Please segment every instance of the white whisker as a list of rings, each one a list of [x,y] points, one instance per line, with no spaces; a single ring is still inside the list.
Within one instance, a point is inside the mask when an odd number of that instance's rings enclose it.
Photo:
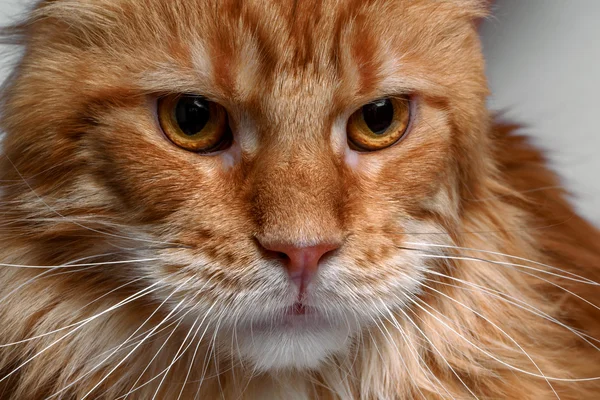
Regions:
[[[600,348],[595,345],[588,340],[589,339],[600,343],[600,340],[583,333],[579,332],[575,329],[563,323],[557,319],[535,307],[515,297],[494,289],[475,284],[467,281],[444,274],[434,271],[428,271],[428,273],[456,281],[472,287],[486,294],[533,314],[558,325],[572,332],[591,346],[600,352]],[[473,290],[467,288],[435,280],[425,278],[425,280],[448,286],[465,290]]]
[[[463,303],[432,287],[421,282],[422,286],[427,288],[460,305],[486,321],[496,329],[517,346],[522,353],[529,359],[536,368],[541,375],[545,379],[555,396],[560,400],[559,396],[550,382],[546,377],[538,365],[522,346],[511,336],[505,331],[487,317],[470,307]],[[435,309],[431,305],[430,308]],[[409,279],[414,280],[414,279],[409,277]]]
[[[35,336],[15,342],[0,345],[0,348],[4,348],[21,344],[36,340],[70,328],[81,324],[89,320],[90,317],[84,319],[68,325],[64,327]],[[90,305],[104,297],[129,285],[144,279],[142,278],[138,278],[114,289],[102,296],[90,302],[77,310],[74,314],[86,308]],[[138,296],[149,288],[147,288],[142,291],[136,293],[134,296]],[[142,295],[144,295],[153,292],[151,291]],[[136,300],[140,297],[136,297],[136,298],[132,300]]]
[[[480,258],[465,256],[456,256],[436,255],[426,254],[422,257],[429,258],[470,261],[482,262],[505,267],[518,267],[532,270],[554,276],[564,279],[587,284],[591,282],[583,281],[563,276],[523,265]],[[586,299],[560,285],[555,283],[535,274],[525,271],[512,268],[516,271],[543,281],[553,286],[558,288],[575,297],[596,309],[600,311],[600,307]],[[404,249],[426,252],[426,250],[412,249],[406,248]],[[593,286],[597,283],[592,282]]]
[[[161,260],[158,258],[143,258],[145,259],[140,259],[117,261],[111,261],[92,263],[84,263],[64,265],[54,266],[30,265],[8,264],[4,263],[0,263],[0,267],[22,268],[25,269],[48,269],[52,270],[68,268],[102,266],[113,265],[128,264],[132,264],[155,261]]]
[[[37,193],[21,173],[8,155],[9,154],[3,154],[12,166],[16,172],[33,195],[50,211],[58,216],[65,221],[69,222],[86,230],[100,234],[104,236],[112,237],[121,239],[125,239],[135,241],[139,241],[157,244],[174,244],[172,243],[164,242],[153,240],[139,238],[135,238],[111,233],[107,232],[103,232],[79,223],[67,217],[51,206],[39,195]]]
[[[57,392],[52,395],[48,397],[48,399],[52,398],[58,395],[74,385],[96,370],[101,366],[120,350],[122,346],[132,339],[156,314],[159,310],[178,290],[180,288],[192,278],[190,278],[175,289],[170,295],[166,297],[163,301],[131,335],[120,345],[115,349],[106,357],[101,361],[96,364],[96,366],[91,369],[83,375]],[[164,321],[160,324],[164,323]]]
[[[442,394],[438,391],[436,385],[431,381],[430,376],[433,377],[446,393],[454,400],[456,400],[452,395],[446,388],[440,380],[431,370],[426,362],[422,357],[417,349],[413,346],[412,342],[402,327],[398,322],[396,318],[388,307],[385,307],[386,310],[391,319],[385,318],[392,323],[400,333],[404,341],[413,352],[413,355],[418,364],[420,369],[423,371],[426,378],[430,383],[439,396],[443,398]],[[423,365],[427,369],[427,373],[423,368]]]
[[[407,321],[409,321],[415,328],[432,347],[438,354],[453,374],[461,383],[467,390],[475,399],[479,400],[479,399],[466,383],[462,380],[458,374],[451,365],[446,359],[440,350],[433,343],[427,336],[423,331],[402,308],[399,308],[399,311],[403,314]],[[414,301],[409,295],[403,294],[410,302],[414,303]]]
[[[386,324],[381,323],[381,325],[375,320],[373,320],[375,324],[384,337],[385,337],[387,342],[391,344],[395,349],[396,353],[400,358],[403,365],[412,383],[412,385],[420,394],[423,399],[426,399],[426,396],[422,392],[420,388],[418,383],[413,379],[412,374],[409,373],[409,369],[407,364],[403,357],[401,356],[401,352],[393,338],[388,330],[385,325]],[[382,301],[381,303],[385,310],[388,311],[388,309]],[[402,329],[397,327],[399,331]],[[385,333],[383,332],[382,327],[385,331]],[[373,305],[377,308],[376,304]]]
[[[113,373],[144,343],[147,338],[163,324],[165,320],[175,313],[188,298],[184,298],[174,307],[161,323],[157,324],[155,328],[143,339],[118,363],[99,381],[80,399],[84,400],[104,382]]]
[[[140,376],[136,381],[128,393],[120,397],[116,400],[128,398],[127,397],[131,394],[154,381],[167,372],[172,366],[176,362],[182,357],[183,353],[180,356],[178,351],[174,359],[168,367],[164,369],[153,377],[148,380],[138,387],[134,387],[139,381],[143,373]],[[197,334],[212,310],[217,303],[213,303],[213,304],[205,314],[196,331],[193,335]],[[198,340],[198,346],[199,346],[209,326],[207,325],[203,333]],[[192,329],[200,317],[199,315],[192,326]],[[184,351],[186,351],[190,347],[192,342],[190,342]],[[182,346],[184,345],[187,339],[187,335],[184,340]],[[194,309],[192,307],[186,314],[186,315]]]
[[[203,339],[208,329],[208,324],[203,332],[197,340],[197,344],[194,350],[194,352],[185,378],[182,387],[178,396],[176,400],[180,399],[184,391],[192,369],[194,362]],[[209,314],[216,303],[214,303],[211,307],[206,313],[204,318],[200,324],[199,327],[204,323],[204,321]]]
[[[64,339],[99,317],[120,307],[125,304],[129,303],[138,299],[157,289],[148,290],[162,283],[162,281],[159,281],[148,287],[111,307],[85,320],[71,331],[61,337],[42,349],[33,356],[32,356],[18,366],[9,373],[0,379],[0,383],[7,379],[32,361]]]
[[[439,318],[421,306],[418,301],[412,301],[416,306],[449,329],[459,337],[479,351],[499,363],[512,370],[535,377],[552,381],[565,382],[583,382],[600,380],[600,377],[580,378],[574,378],[574,379],[555,377],[545,376],[530,372],[514,366],[503,361],[480,347],[458,332]]]
[[[51,268],[39,274],[23,283],[19,285],[3,297],[0,300],[0,304],[4,301],[9,297],[27,285],[48,274],[54,271],[55,268]],[[115,253],[106,253],[106,254],[84,257],[74,261],[63,264],[59,267],[71,267],[72,265],[91,258],[101,257],[114,254]],[[72,272],[76,272],[89,269],[96,266],[90,266],[92,267],[77,270]]]
[[[406,244],[411,245],[430,247],[445,248],[470,251],[506,257],[512,259],[526,262],[556,271],[558,271],[571,276],[571,278],[562,275],[549,273],[550,272],[520,264],[500,262],[500,261],[487,260],[474,257],[475,260],[485,261],[518,267],[521,267],[534,270],[538,272],[546,273],[560,278],[572,280],[579,283],[594,285],[600,285],[600,283],[594,281],[571,272],[543,263],[521,257],[494,251],[472,248],[428,243],[418,242],[406,242]],[[408,249],[410,250],[427,251],[426,249]],[[470,260],[472,258],[466,258]]]

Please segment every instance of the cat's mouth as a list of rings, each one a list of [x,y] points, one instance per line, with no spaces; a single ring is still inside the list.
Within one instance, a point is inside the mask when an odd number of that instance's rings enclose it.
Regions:
[[[251,324],[253,330],[262,331],[262,330],[271,331],[283,330],[284,331],[289,330],[301,332],[302,331],[317,331],[330,328],[335,324],[326,317],[326,315],[315,307],[299,302],[297,302],[292,305],[283,308],[278,311],[275,316],[264,320],[254,320]]]
[[[272,309],[255,307],[247,311],[244,319],[235,325],[230,335],[225,336],[224,349],[231,347],[231,342],[236,341],[239,345],[231,355],[251,361],[257,370],[298,369],[317,368],[329,355],[346,353],[352,336],[360,327],[359,321],[345,314],[343,310],[327,303],[307,301],[296,299],[289,302],[276,303]]]
[[[236,325],[235,339],[227,338],[224,348],[228,348],[232,340],[237,340],[239,347],[237,355],[252,362],[257,370],[306,369],[316,368],[330,355],[345,352],[352,332],[349,324],[341,324],[327,312],[317,307],[300,302],[278,308],[274,314],[267,315],[253,319],[247,323]]]
[[[284,329],[289,328],[297,329],[302,328],[307,329],[323,327],[329,325],[330,323],[326,317],[316,308],[301,302],[296,302],[291,306],[284,308],[282,314],[283,314],[281,318],[277,319],[274,325]]]
[[[295,304],[285,310],[285,315],[288,316],[298,316],[310,314],[314,313],[317,311],[312,308],[308,306],[301,302],[296,302]]]

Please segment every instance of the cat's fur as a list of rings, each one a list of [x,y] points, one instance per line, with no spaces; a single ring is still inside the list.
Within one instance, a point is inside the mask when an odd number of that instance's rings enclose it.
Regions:
[[[542,155],[510,127],[493,124],[484,104],[488,93],[475,21],[487,13],[482,0],[48,0],[40,3],[27,21],[7,33],[24,46],[24,54],[2,97],[3,154],[1,159],[2,199],[0,217],[0,397],[4,399],[83,398],[118,399],[135,387],[128,399],[265,399],[597,399],[600,370],[600,311],[599,232],[575,214]],[[155,117],[156,98],[168,93],[199,93],[227,107],[236,139],[232,148],[217,156],[201,156],[176,147],[163,137]],[[345,241],[340,251],[325,260],[308,292],[309,303],[333,321],[324,327],[263,330],[297,296],[280,262],[267,256],[256,243],[257,236],[303,244],[334,238]],[[410,93],[417,107],[410,133],[397,145],[378,152],[358,154],[347,147],[344,124],[353,111],[376,98]]]

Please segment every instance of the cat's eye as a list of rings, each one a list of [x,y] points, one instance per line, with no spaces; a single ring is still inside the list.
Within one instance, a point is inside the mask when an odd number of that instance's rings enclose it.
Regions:
[[[187,150],[202,153],[209,153],[225,149],[231,145],[232,139],[232,134],[229,126],[227,113],[224,107],[201,96],[193,95],[171,95],[159,99],[158,106],[158,114],[161,127],[166,136],[176,145]]]
[[[406,133],[408,129],[411,117],[411,107],[409,98],[405,97],[394,97],[392,98],[385,98],[374,101],[363,106],[350,117],[347,127],[347,133],[349,144],[354,150],[366,152],[380,150],[391,146],[400,140]]]

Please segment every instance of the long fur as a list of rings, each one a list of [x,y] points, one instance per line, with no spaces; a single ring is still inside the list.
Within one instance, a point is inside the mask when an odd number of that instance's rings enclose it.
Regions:
[[[485,1],[383,0],[268,0],[47,0],[39,3],[24,23],[7,29],[5,37],[23,47],[24,54],[2,95],[2,130],[0,238],[0,397],[4,399],[216,399],[596,399],[600,390],[600,233],[575,213],[556,175],[549,170],[541,153],[518,134],[518,127],[494,122],[484,104],[488,92],[475,22],[486,14]],[[232,148],[215,157],[189,153],[167,142],[156,121],[156,99],[170,93],[199,93],[227,107],[235,139]],[[325,328],[287,330],[277,328],[284,306],[293,304],[297,296],[280,263],[256,244],[263,239],[305,244],[336,238],[344,245],[323,263],[307,294],[311,306],[328,319]],[[394,147],[369,154],[354,153],[346,145],[345,122],[353,111],[376,98],[409,94],[417,106],[409,134]]]

